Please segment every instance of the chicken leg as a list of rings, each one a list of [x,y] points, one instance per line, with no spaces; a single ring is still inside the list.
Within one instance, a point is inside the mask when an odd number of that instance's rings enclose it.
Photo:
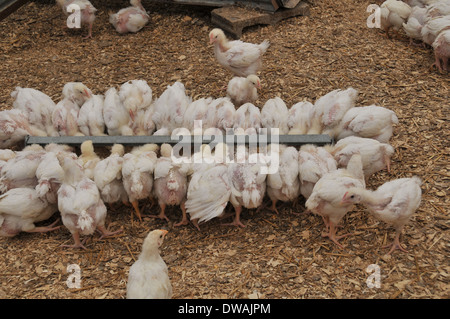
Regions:
[[[352,233],[344,234],[345,235],[336,236],[337,225],[334,225],[334,223],[330,221],[329,222],[329,229],[328,233],[322,233],[322,237],[327,237],[336,244],[339,248],[343,249],[344,247],[337,241],[340,239],[349,236],[353,235]]]
[[[72,236],[74,240],[74,244],[72,245],[61,245],[61,247],[73,248],[77,248],[86,249],[84,250],[88,249],[84,246],[84,239],[83,242],[81,242],[79,233],[77,232],[76,232],[72,234]]]
[[[59,229],[61,226],[52,227],[57,223],[58,223],[60,219],[58,218],[56,221],[51,224],[47,226],[39,227],[35,227],[34,229],[30,230],[29,230],[26,232],[33,233],[42,233],[51,231]]]
[[[142,219],[139,207],[138,201],[136,200],[134,201],[131,202],[131,203],[134,209],[134,211],[132,211],[131,217],[133,220],[133,213],[138,217],[141,222],[142,222]]]
[[[394,240],[392,244],[390,244],[383,246],[383,248],[387,248],[387,247],[391,246],[391,248],[387,254],[390,255],[394,250],[398,249],[402,251],[407,253],[408,251],[402,247],[401,243],[400,242],[400,236],[402,229],[398,229],[397,231],[396,229],[396,234]]]
[[[166,205],[167,204],[161,203],[159,205],[161,209],[161,211],[159,215],[147,215],[150,217],[155,218],[164,219],[168,222],[169,222],[169,218],[165,215],[165,211]]]
[[[235,226],[242,227],[246,227],[240,220],[240,215],[242,211],[242,207],[240,206],[234,207],[235,209],[235,217],[232,223],[222,224],[225,225]]]
[[[180,206],[180,207],[182,211],[182,220],[174,225],[174,227],[175,227],[183,225],[187,225],[189,223],[188,220],[186,212],[185,203],[186,202],[182,202]]]

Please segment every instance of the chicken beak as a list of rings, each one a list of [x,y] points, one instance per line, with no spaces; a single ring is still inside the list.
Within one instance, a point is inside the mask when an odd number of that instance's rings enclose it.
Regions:
[[[210,35],[210,43],[211,45],[214,41],[214,39],[213,35]]]
[[[261,85],[259,81],[257,83],[257,88],[260,89],[261,89]]]
[[[87,89],[84,89],[84,92],[87,97],[88,98],[92,97],[91,96]]]
[[[168,232],[167,230],[161,229],[161,231],[163,234],[163,239],[165,237]]]

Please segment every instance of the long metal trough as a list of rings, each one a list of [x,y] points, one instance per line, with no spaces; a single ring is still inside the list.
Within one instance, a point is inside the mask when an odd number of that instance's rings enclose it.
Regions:
[[[229,144],[247,144],[260,145],[276,143],[294,146],[300,146],[306,144],[324,145],[333,143],[333,139],[329,135],[321,134],[293,135],[272,135],[268,134],[248,135],[239,135],[227,134],[225,135],[216,135],[212,136],[202,135],[195,136],[191,135],[178,136],[174,137],[168,136],[158,136],[154,135],[150,136],[71,136],[49,137],[26,136],[25,141],[25,146],[34,144],[45,145],[53,143],[58,144],[65,144],[71,146],[80,146],[85,140],[92,140],[94,146],[109,146],[115,144],[121,144],[125,146],[135,146],[147,144],[160,144],[167,143],[172,145],[179,144],[182,146],[186,145],[201,144],[215,144],[221,142]]]

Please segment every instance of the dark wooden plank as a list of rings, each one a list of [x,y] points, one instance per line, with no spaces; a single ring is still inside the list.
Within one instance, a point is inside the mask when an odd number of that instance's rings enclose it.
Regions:
[[[1,0],[0,3],[0,21],[4,19],[12,13],[19,9],[19,8],[29,1],[27,0]]]

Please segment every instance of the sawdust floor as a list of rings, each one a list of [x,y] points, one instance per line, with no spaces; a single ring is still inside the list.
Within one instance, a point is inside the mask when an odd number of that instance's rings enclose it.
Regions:
[[[303,99],[313,101],[332,90],[351,86],[359,90],[358,105],[377,104],[394,110],[400,119],[391,142],[395,149],[391,174],[381,171],[370,179],[368,187],[374,188],[391,179],[418,175],[424,179],[422,204],[410,223],[405,227],[402,237],[409,253],[394,252],[390,257],[382,246],[393,239],[393,229],[375,220],[359,206],[344,218],[342,231],[356,234],[342,240],[346,249],[340,250],[320,235],[324,225],[319,217],[306,214],[298,216],[292,212],[303,212],[303,199],[295,204],[280,204],[278,215],[266,209],[259,212],[245,211],[242,216],[246,229],[221,226],[221,219],[204,224],[200,233],[192,225],[176,228],[171,225],[182,217],[180,211],[174,208],[168,212],[171,224],[145,216],[142,224],[130,219],[131,208],[122,206],[111,209],[106,222],[113,231],[123,226],[123,234],[102,241],[97,234],[88,239],[86,252],[59,247],[73,241],[65,228],[46,234],[23,234],[11,239],[0,239],[0,298],[124,298],[128,270],[140,252],[142,241],[149,230],[162,227],[170,230],[161,252],[168,265],[175,298],[449,298],[449,171],[449,131],[448,127],[449,75],[439,74],[430,67],[434,60],[431,49],[411,46],[403,33],[389,41],[380,31],[366,27],[368,1],[345,0],[341,1],[324,0],[312,2],[310,17],[295,17],[271,26],[256,26],[245,30],[242,39],[254,43],[268,38],[272,43],[264,58],[265,68],[261,73],[262,88],[258,105],[275,96],[283,98],[289,106]],[[97,94],[131,79],[146,79],[157,97],[174,80],[181,80],[194,98],[219,96],[218,90],[232,77],[215,62],[207,37],[211,28],[209,8],[153,4],[143,0],[144,6],[150,11],[151,23],[138,34],[118,35],[108,23],[107,12],[127,5],[125,1],[116,1],[110,8],[93,0],[94,5],[99,9],[91,40],[81,39],[86,30],[67,30],[61,10],[50,1],[29,3],[0,23],[1,108],[11,108],[10,92],[17,86],[37,88],[59,101],[62,86],[68,81],[82,81]],[[81,289],[68,289],[66,282],[68,276],[66,269],[70,263],[81,266]],[[366,281],[370,274],[366,269],[371,264],[379,265],[381,288],[368,288]],[[147,214],[159,211],[142,203]]]

